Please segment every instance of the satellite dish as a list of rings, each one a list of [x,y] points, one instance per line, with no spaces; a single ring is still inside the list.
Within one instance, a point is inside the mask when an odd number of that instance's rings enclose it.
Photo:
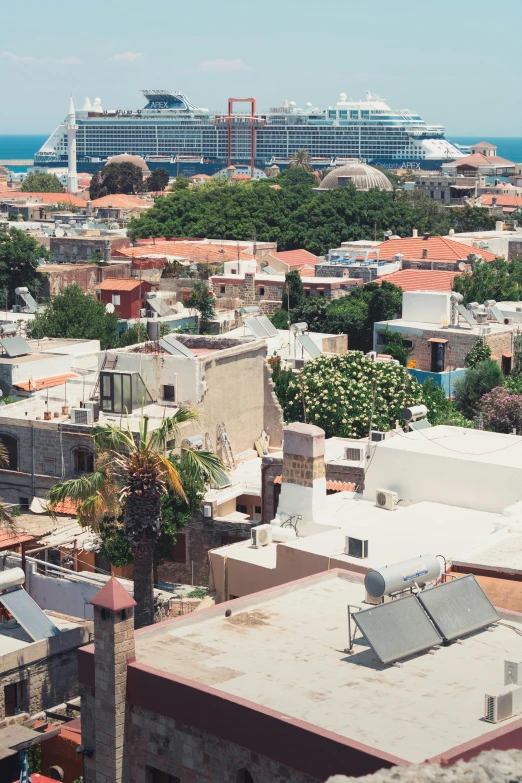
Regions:
[[[115,307],[113,303],[107,303],[105,307],[106,312],[110,314],[114,313],[115,311]]]
[[[54,232],[55,237],[60,237],[60,238],[65,236],[65,232],[62,228],[58,227],[57,227]]]
[[[174,308],[175,312],[179,313],[183,312],[184,308],[184,304],[181,302],[177,302],[174,306]]]
[[[459,270],[461,271],[465,271],[466,267],[466,262],[462,261],[460,261],[458,265]]]

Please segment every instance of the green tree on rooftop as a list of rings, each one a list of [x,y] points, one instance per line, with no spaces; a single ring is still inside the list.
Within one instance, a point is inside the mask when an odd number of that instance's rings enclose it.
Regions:
[[[31,192],[35,193],[52,192],[60,193],[64,192],[64,189],[57,177],[53,174],[42,172],[31,172],[23,181],[20,188],[21,192]]]

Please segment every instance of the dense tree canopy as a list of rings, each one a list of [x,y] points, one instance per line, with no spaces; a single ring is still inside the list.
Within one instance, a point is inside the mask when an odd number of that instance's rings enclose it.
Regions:
[[[92,177],[89,190],[90,196],[92,200],[111,194],[133,194],[141,192],[143,188],[143,174],[142,169],[131,162],[126,161],[120,163],[114,162],[107,165],[101,170],[95,171]]]
[[[151,174],[145,182],[145,190],[154,192],[165,190],[169,182],[169,172],[164,168],[160,167],[153,170]]]
[[[453,227],[456,231],[494,228],[495,221],[486,210],[468,207],[456,210],[448,210],[421,194],[402,193],[394,194],[383,191],[358,192],[353,188],[339,188],[326,192],[316,193],[317,179],[302,168],[286,170],[278,177],[233,184],[219,178],[194,188],[175,189],[132,223],[131,234],[134,239],[158,236],[183,236],[246,240],[277,241],[279,250],[304,248],[316,254],[322,254],[344,241],[364,239],[384,239],[384,231],[389,230],[401,236],[411,236],[413,228],[435,234],[445,234]]]
[[[31,337],[54,337],[81,339],[99,339],[102,350],[116,346],[118,341],[117,334],[118,315],[114,313],[110,314],[106,312],[105,305],[97,300],[93,296],[84,293],[78,285],[72,284],[64,289],[61,293],[53,297],[43,313],[38,315],[27,327]]]
[[[22,192],[44,193],[42,192],[64,192],[64,189],[58,179],[54,174],[50,174],[43,172],[31,172],[23,181],[20,188]]]
[[[472,420],[477,413],[479,402],[483,396],[495,388],[504,384],[504,376],[497,362],[490,359],[478,363],[473,367],[468,368],[465,376],[461,379],[455,380],[455,407],[468,419]]]
[[[464,305],[473,302],[483,303],[488,299],[494,299],[498,302],[520,302],[520,288],[522,284],[522,260],[516,258],[511,261],[506,261],[499,257],[495,261],[479,262],[474,261],[471,266],[471,274],[457,276],[453,283],[453,289],[464,297]]]
[[[43,276],[38,272],[40,259],[47,259],[49,254],[47,250],[34,239],[18,229],[13,228],[6,232],[0,231],[0,288],[2,292],[7,292],[8,306],[12,306],[15,301],[15,287],[25,286],[35,295],[43,282]],[[5,293],[1,303],[5,307]]]

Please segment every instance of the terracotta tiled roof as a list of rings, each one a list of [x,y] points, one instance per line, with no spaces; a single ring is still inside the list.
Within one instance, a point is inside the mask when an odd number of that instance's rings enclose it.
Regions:
[[[70,516],[76,517],[78,507],[79,503],[68,498],[57,504],[54,508],[54,512],[58,514],[64,514]]]
[[[275,190],[280,190],[282,189],[280,185],[274,184],[269,187]]]
[[[164,255],[182,257],[194,262],[209,263],[222,263],[228,261],[236,261],[238,257],[238,245],[230,245],[208,244],[202,242],[186,241],[158,241],[154,244],[140,245],[133,247],[113,250],[112,257],[145,257],[149,254],[159,256]],[[240,260],[253,260],[253,255],[245,247],[240,245],[239,250]]]
[[[96,285],[96,290],[115,291],[132,291],[144,285],[145,281],[141,281],[135,278],[107,278],[106,280]],[[144,287],[148,287],[146,284]]]
[[[475,144],[471,145],[472,148],[476,148],[478,147],[485,148],[496,149],[496,146],[484,141],[477,144]]]
[[[505,207],[522,208],[522,197],[508,194],[501,194],[495,195],[487,193],[480,196],[477,201],[484,206],[492,206],[494,197],[496,200],[496,205],[500,207]]]
[[[392,261],[397,254],[403,254],[405,259],[423,260],[423,250],[428,250],[426,261],[454,261],[465,260],[469,254],[475,254],[479,252],[483,259],[487,261],[492,261],[496,258],[495,254],[483,250],[477,251],[473,246],[464,244],[441,236],[430,236],[427,240],[422,237],[415,238],[391,239],[376,246],[373,250],[379,250],[379,259]]]
[[[95,606],[115,612],[136,606],[136,601],[113,575],[94,597],[90,603]]]
[[[212,177],[208,175],[204,174],[197,174],[190,177],[191,182],[192,181],[197,180],[207,180],[212,179]]]
[[[327,480],[326,483],[326,487],[327,491],[339,492],[344,491],[355,491],[356,486],[355,483]],[[282,484],[282,475],[280,475],[275,477],[273,483],[276,484]]]
[[[448,167],[453,168],[458,168],[465,166],[476,168],[483,166],[496,166],[500,167],[507,166],[515,166],[513,162],[498,156],[486,156],[481,153],[475,153],[456,160]]]
[[[3,528],[0,528],[0,550],[1,550],[27,542],[34,540],[34,536],[28,534],[24,532],[16,532],[7,530]]]
[[[299,274],[303,277],[314,277],[315,275],[315,268],[308,266],[304,266],[299,269]]]
[[[92,203],[93,207],[98,208],[134,209],[136,208],[147,209],[153,206],[153,202],[145,200],[137,196],[124,194],[112,194],[93,200]]]
[[[303,249],[296,249],[298,250],[275,252],[270,252],[271,256],[287,264],[292,268],[297,268],[306,265],[316,265],[317,257],[311,253]]]
[[[379,283],[385,280],[400,287],[405,291],[427,290],[440,291],[452,291],[454,278],[460,274],[459,272],[445,271],[435,271],[427,270],[407,269],[384,275],[375,282]]]
[[[75,373],[67,373],[69,374],[64,374],[41,379],[13,384],[14,387],[25,391],[35,391],[50,388],[64,384],[69,379],[77,377]]]
[[[9,189],[7,190],[0,190],[0,199],[10,198],[21,199],[38,199],[42,202],[48,204],[71,204],[75,206],[86,207],[86,201],[80,197],[67,193],[45,193],[31,192],[13,191]]]

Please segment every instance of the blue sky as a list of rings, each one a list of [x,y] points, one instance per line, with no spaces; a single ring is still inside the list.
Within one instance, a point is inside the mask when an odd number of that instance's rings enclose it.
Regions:
[[[70,93],[80,108],[86,96],[101,98],[104,108],[139,108],[144,105],[140,88],[179,88],[196,104],[213,109],[224,109],[228,97],[256,96],[260,109],[279,104],[285,99],[325,107],[336,102],[341,91],[355,99],[363,97],[367,89],[384,97],[395,108],[412,108],[428,121],[445,124],[449,135],[522,136],[521,66],[519,41],[508,32],[519,28],[522,21],[522,1],[507,0],[497,5],[487,0],[375,0],[364,2],[360,0],[262,0],[201,0],[194,2],[171,0],[92,0],[85,4],[62,0],[28,0],[10,5],[0,30],[0,133],[50,133],[66,113]]]

